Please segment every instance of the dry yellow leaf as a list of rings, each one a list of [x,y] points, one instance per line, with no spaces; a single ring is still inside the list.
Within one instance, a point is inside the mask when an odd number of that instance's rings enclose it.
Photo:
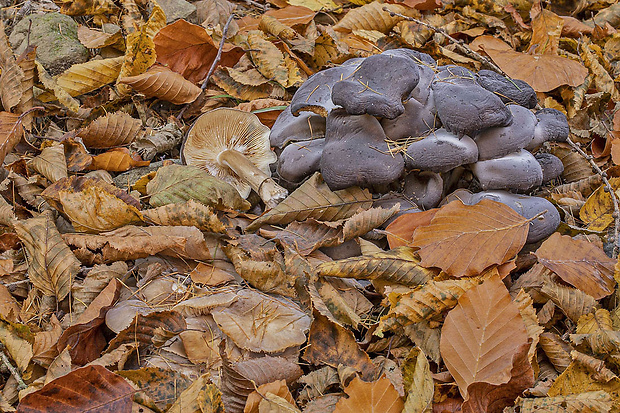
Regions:
[[[579,212],[579,217],[583,222],[587,224],[588,229],[595,231],[602,231],[608,227],[614,220],[612,216],[614,211],[613,202],[610,194],[604,190],[605,188],[602,184],[586,201]],[[620,188],[620,178],[611,178],[608,180],[615,192]]]
[[[63,105],[73,113],[77,113],[80,108],[80,102],[75,99],[53,79],[41,64],[36,60],[36,65],[38,73],[38,77],[42,84],[55,95],[55,98]]]
[[[414,347],[405,360],[401,367],[405,388],[407,395],[404,406],[403,413],[426,413],[432,411],[432,405],[434,390],[434,386],[427,358],[423,351],[419,347]]]
[[[142,212],[146,222],[151,222],[157,225],[186,226],[194,226],[203,231],[221,233],[225,233],[226,229],[211,207],[207,206],[192,199],[182,203],[178,203],[165,205]]]
[[[17,113],[25,113],[33,107],[34,93],[33,87],[36,68],[35,62],[36,54],[36,46],[30,46],[17,58],[17,63],[24,73],[24,77],[21,82],[22,90],[19,102],[17,106]],[[32,122],[34,115],[33,111],[25,114],[22,121],[25,128],[31,131]]]
[[[273,79],[285,88],[289,83],[288,79],[289,75],[284,57],[281,51],[272,43],[268,41],[264,33],[260,31],[250,31],[247,38],[248,44],[251,50],[250,54],[255,65],[259,72],[269,79]]]
[[[397,16],[391,16],[389,12],[382,9],[385,7],[392,12],[398,13],[410,17],[420,17],[419,11],[399,4],[388,4],[374,0],[373,2],[364,6],[351,9],[334,27],[335,31],[348,32],[355,30],[375,30],[383,33],[387,33],[399,22],[404,18]]]
[[[33,158],[29,163],[34,170],[38,172],[53,183],[68,176],[68,172],[67,167],[64,150],[64,146],[60,144],[56,144],[44,148],[39,155]]]
[[[307,8],[313,11],[330,11],[337,12],[342,9],[331,0],[287,0],[286,2],[292,6],[299,6]]]
[[[155,97],[179,105],[192,102],[201,94],[202,90],[179,74],[161,66],[157,66],[150,69],[145,73],[134,76],[120,78],[119,83],[131,86],[136,91],[150,97]]]

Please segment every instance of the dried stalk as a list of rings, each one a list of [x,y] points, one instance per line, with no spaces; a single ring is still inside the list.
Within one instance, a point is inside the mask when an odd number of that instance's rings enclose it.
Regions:
[[[0,350],[0,357],[3,363],[7,368],[11,374],[15,379],[17,381],[19,390],[25,389],[28,387],[23,380],[20,375],[16,368],[12,365],[9,359],[3,350],[5,349],[4,345],[1,345]]]
[[[620,242],[619,238],[620,228],[620,209],[617,195],[616,194],[607,177],[606,172],[602,171],[598,165],[594,161],[593,156],[586,154],[577,143],[573,142],[570,138],[567,138],[566,142],[583,157],[588,161],[594,170],[601,178],[603,182],[605,192],[609,193],[612,199],[614,211],[611,216],[614,218],[614,233],[612,241],[614,245],[612,256],[613,258],[617,258],[620,250]]]
[[[474,51],[466,44],[462,41],[454,38],[448,33],[444,29],[436,27],[428,23],[421,20],[391,11],[387,7],[383,7],[383,10],[389,13],[391,17],[397,16],[405,20],[414,22],[422,25],[446,37],[450,42],[454,43],[457,49],[469,57],[478,61],[485,65],[494,71],[506,77],[509,77],[503,70],[489,59]]]

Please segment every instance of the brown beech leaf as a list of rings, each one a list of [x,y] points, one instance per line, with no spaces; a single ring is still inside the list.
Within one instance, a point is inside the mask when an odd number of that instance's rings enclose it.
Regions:
[[[222,399],[222,394],[216,385],[212,384],[207,384],[204,389],[200,391],[199,396],[198,394],[197,402],[202,413],[225,413],[224,406]]]
[[[375,380],[377,372],[367,353],[360,348],[351,331],[332,322],[326,317],[322,315],[317,311],[314,311],[313,316],[314,319],[311,326],[308,341],[309,345],[304,352],[303,359],[315,365],[326,364],[332,366],[337,366],[341,364],[351,368],[360,373],[361,377],[366,380]]]
[[[506,385],[513,377],[513,368],[524,360],[518,360],[517,356],[523,355],[529,370],[530,385],[533,384],[533,375],[531,367],[527,361],[528,338],[524,323],[517,307],[511,300],[508,291],[498,276],[493,276],[480,285],[472,288],[460,297],[457,306],[449,312],[442,329],[440,346],[443,359],[459,387],[459,391],[466,401],[470,398],[471,387],[476,385],[495,386]],[[517,394],[524,390],[527,386],[519,389]],[[474,399],[474,403],[479,401]]]
[[[591,296],[581,290],[557,283],[549,280],[545,280],[540,291],[543,295],[547,297],[571,320],[576,324],[581,316],[588,314],[593,311],[598,307],[597,301]]]
[[[23,113],[33,108],[34,94],[34,90],[33,90],[36,67],[35,61],[36,55],[36,46],[30,45],[26,49],[17,59],[17,63],[24,73],[24,77],[21,83],[22,90],[19,103],[18,102],[16,113]],[[32,128],[32,121],[35,113],[31,112],[23,116],[23,124],[26,129],[31,130]]]
[[[400,247],[393,250],[339,260],[322,263],[317,268],[318,275],[369,280],[380,280],[409,286],[423,284],[435,277],[440,272],[434,269],[422,267],[418,258],[411,247]]]
[[[51,330],[35,333],[34,341],[32,347],[33,355],[32,360],[36,363],[48,368],[59,353],[57,349],[57,343],[63,332],[63,328],[54,314],[50,319]]]
[[[388,378],[384,376],[374,382],[364,382],[359,377],[355,377],[344,390],[348,397],[340,399],[336,405],[334,413],[358,413],[362,412],[375,413],[399,413],[403,411],[404,403],[402,399]]]
[[[69,248],[56,228],[52,214],[48,211],[38,217],[14,222],[14,228],[24,245],[29,260],[28,276],[33,285],[39,289],[46,295],[53,296],[59,301],[65,298],[70,291],[71,286],[80,268],[80,264]]]
[[[355,30],[376,30],[383,33],[387,33],[399,22],[404,18],[397,16],[391,16],[389,12],[382,9],[386,6],[390,11],[411,17],[419,16],[419,12],[403,5],[397,4],[392,4],[386,5],[380,2],[375,1],[360,7],[351,9],[334,27],[335,31],[348,32]]]
[[[16,62],[15,56],[5,33],[4,23],[0,23],[0,28],[2,31],[0,34],[0,59],[2,62],[2,72],[0,76],[0,99],[5,110],[9,111],[19,103],[22,96],[22,82],[25,76],[23,70]]]
[[[225,233],[226,229],[224,225],[219,219],[211,207],[190,199],[184,203],[178,203],[165,205],[144,211],[143,215],[147,222],[151,222],[157,225],[188,226],[194,226],[202,231],[221,233]]]
[[[141,204],[136,199],[114,186],[98,179],[85,177],[79,177],[74,175],[69,178],[64,178],[46,189],[41,195],[56,209],[67,217],[72,223],[76,231],[95,233],[112,230],[130,224],[142,223],[142,216],[139,210]]]
[[[119,371],[118,374],[134,384],[139,390],[134,396],[134,400],[139,401],[141,405],[145,405],[156,411],[166,411],[174,402],[178,397],[180,392],[182,392],[191,385],[192,381],[183,374],[173,369],[169,369],[165,370],[157,367],[147,367],[136,370],[129,370]]]
[[[544,411],[558,413],[583,412],[584,413],[607,413],[612,409],[613,403],[612,399],[608,393],[602,390],[592,391],[575,394],[571,394],[564,396],[527,398],[519,399],[515,407],[518,407],[520,412],[527,413],[541,412]]]
[[[257,389],[248,396],[244,410],[244,413],[260,413],[259,406],[264,395],[268,393],[274,394],[288,401],[290,404],[295,405],[295,401],[290,392],[285,380],[278,380],[273,382],[260,385]]]
[[[23,133],[23,128],[18,114],[16,114],[2,111],[4,112],[0,112],[0,161],[3,161],[7,154],[18,144],[22,137]]]
[[[539,248],[535,253],[538,258],[539,262],[559,276],[562,280],[572,285],[598,300],[609,295],[613,292],[616,283],[613,276],[615,261],[607,256],[601,248],[587,241],[573,239],[569,236],[554,232]]]
[[[210,374],[205,374],[192,381],[194,382],[181,393],[173,404],[167,411],[167,413],[174,413],[197,412],[201,412],[198,401],[201,391],[209,385],[209,378]]]
[[[421,258],[420,264],[427,267],[438,267],[450,275],[456,277],[477,275],[491,265],[504,263],[515,256],[525,244],[529,221],[504,204],[486,199],[472,206],[465,205],[460,201],[454,201],[439,209],[428,226],[419,227],[414,231],[412,245],[421,249],[417,252]]]
[[[283,351],[287,348],[303,344],[306,339],[305,333],[310,327],[310,318],[294,303],[285,299],[279,299],[254,290],[244,289],[237,293],[238,298],[234,303],[225,308],[218,308],[210,312],[218,325],[239,347],[256,352],[273,353]]]
[[[154,38],[155,48],[157,55],[157,61],[171,70],[180,74],[189,81],[195,84],[203,81],[218,52],[218,46],[204,28],[181,19],[161,29]],[[225,43],[221,55],[219,66],[232,67],[244,53],[240,47]]]
[[[332,192],[324,182],[320,174],[316,173],[279,204],[255,220],[247,227],[247,231],[253,231],[265,224],[286,224],[296,221],[302,221],[308,218],[326,221],[334,221],[351,217],[360,209],[368,209],[372,204],[372,197],[369,191],[354,187]]]
[[[577,327],[576,334],[571,334],[571,340],[575,345],[579,346],[583,341],[587,342],[594,355],[598,356],[602,356],[613,353],[617,353],[620,348],[620,332],[614,330],[611,317],[609,311],[602,309],[598,309],[595,313],[591,313],[583,316],[579,319]]]
[[[122,278],[128,271],[128,267],[126,263],[122,261],[118,261],[108,265],[96,265],[89,271],[81,282],[75,282],[72,287],[73,309],[72,315],[76,316],[80,316],[100,292],[109,285],[110,281],[114,278]]]
[[[41,174],[51,182],[53,183],[68,176],[68,172],[64,150],[64,145],[56,144],[44,148],[39,155],[30,160],[29,165],[36,171]]]
[[[147,166],[151,163],[148,161],[144,161],[136,154],[131,154],[127,148],[115,148],[92,158],[92,162],[89,166],[89,169],[94,170],[104,170],[112,172],[123,172],[136,167]]]
[[[328,247],[335,246],[343,242],[342,237],[342,224],[338,223],[323,222],[310,218],[302,222],[296,221],[290,223],[283,231],[278,231],[275,237],[278,241],[296,250],[303,255],[307,255],[322,247]]]
[[[96,30],[82,25],[78,27],[77,34],[79,40],[84,46],[90,49],[94,49],[117,45],[117,43],[123,43],[123,38],[122,33],[120,30],[113,34],[111,33],[106,33],[100,30]],[[124,58],[120,58],[121,62]]]
[[[178,312],[172,311],[160,311],[144,316],[137,314],[135,319],[131,322],[129,326],[120,332],[109,344],[106,353],[110,352],[124,344],[139,343],[139,349],[143,349],[151,347],[155,344],[153,340],[156,335],[157,330],[162,330],[172,333],[177,334],[186,329],[186,323],[184,318]]]
[[[145,73],[129,77],[120,78],[119,83],[128,85],[138,92],[143,94],[148,97],[154,97],[179,105],[193,102],[201,94],[201,89],[189,81],[179,74],[165,67],[157,66],[150,69]]]
[[[18,318],[20,313],[20,306],[15,299],[11,294],[8,289],[5,285],[0,285],[0,317],[5,320],[12,322],[18,322]]]
[[[124,112],[115,112],[96,119],[85,128],[81,129],[78,134],[87,148],[104,149],[120,146],[128,145],[134,141],[142,132],[142,122],[138,119],[133,118],[128,114]]]
[[[73,371],[52,381],[39,390],[26,396],[20,401],[17,411],[23,413],[50,412],[54,411],[67,413],[91,411],[115,413],[131,411],[133,389],[123,378],[100,366],[87,366]]]
[[[286,92],[282,86],[278,84],[270,82],[256,70],[252,71],[245,71],[241,75],[236,69],[225,67],[217,68],[212,77],[214,83],[228,93],[238,99],[251,101],[251,100],[274,97],[275,98],[281,98],[285,96]],[[253,83],[258,83],[258,85],[251,85],[235,80],[232,75],[242,76],[242,79],[249,79]]]
[[[247,40],[249,47],[254,50],[250,53],[258,71],[268,79],[273,79],[284,87],[289,87],[289,75],[286,66],[283,54],[274,44],[267,40],[266,35],[260,31],[249,31]]]

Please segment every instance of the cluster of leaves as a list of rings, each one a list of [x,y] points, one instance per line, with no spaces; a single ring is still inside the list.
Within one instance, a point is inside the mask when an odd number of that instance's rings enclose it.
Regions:
[[[4,111],[0,113],[0,330],[2,378],[0,411],[106,411],[203,412],[422,412],[437,411],[498,412],[506,408],[516,412],[620,411],[620,311],[617,303],[620,268],[602,249],[615,220],[613,199],[588,161],[559,143],[545,148],[563,159],[563,184],[542,192],[562,210],[564,222],[558,231],[539,245],[525,245],[529,221],[502,204],[487,200],[471,207],[455,201],[433,210],[401,216],[384,226],[399,210],[372,207],[372,193],[359,188],[331,191],[317,173],[278,206],[258,216],[233,188],[197,168],[169,162],[147,167],[152,159],[177,155],[185,127],[197,114],[222,105],[256,112],[268,126],[307,76],[328,66],[396,47],[412,47],[430,54],[441,63],[457,63],[479,70],[483,54],[511,76],[527,81],[539,92],[539,104],[566,112],[574,141],[589,144],[598,163],[606,167],[613,189],[620,188],[620,121],[618,80],[620,73],[620,6],[613,1],[552,2],[550,10],[530,1],[502,2],[479,0],[466,3],[430,0],[379,1],[273,0],[262,9],[221,0],[196,1],[195,24],[180,19],[170,24],[158,3],[129,0],[76,0],[63,3],[61,11],[83,23],[78,32],[81,42],[93,52],[93,58],[53,77],[37,61],[34,47],[15,57],[3,30],[0,34],[0,96]],[[427,25],[443,30],[478,54],[468,55]],[[122,30],[111,34],[98,29],[105,23],[117,23]],[[221,60],[208,81],[204,83],[220,50]],[[233,9],[238,16],[224,29]]]

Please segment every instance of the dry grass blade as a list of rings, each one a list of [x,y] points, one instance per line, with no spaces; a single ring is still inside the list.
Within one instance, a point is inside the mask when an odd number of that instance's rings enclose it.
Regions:
[[[318,275],[369,280],[381,279],[379,280],[410,286],[424,284],[433,278],[438,274],[438,270],[425,268],[420,265],[420,261],[415,254],[413,249],[409,247],[400,247],[387,252],[381,252],[369,255],[356,257],[320,264],[317,268]]]
[[[320,174],[316,173],[276,207],[270,210],[254,221],[248,226],[247,231],[254,231],[262,225],[269,224],[286,224],[296,221],[302,221],[308,218],[326,221],[332,221],[349,218],[355,214],[358,209],[369,209],[372,203],[372,197],[369,191],[354,187],[332,192],[324,182]]]
[[[46,295],[54,296],[59,302],[68,295],[73,281],[79,270],[80,264],[67,245],[56,228],[53,218],[50,213],[45,213],[38,217],[14,222],[14,229],[24,244],[29,261],[28,275],[32,283]]]
[[[519,252],[525,243],[527,237],[529,221],[504,204],[485,199],[473,206],[464,205],[461,201],[454,201],[442,207],[435,215],[429,225],[417,228],[413,235],[412,245],[421,248],[418,252],[421,258],[421,264],[427,267],[438,267],[454,277],[477,275],[491,265],[505,263]]]
[[[142,132],[142,122],[138,119],[133,118],[128,114],[124,112],[115,112],[96,119],[85,128],[79,131],[78,136],[82,138],[84,144],[87,148],[104,149],[119,146],[128,145],[134,141]]]
[[[201,94],[201,89],[181,76],[181,75],[166,68],[156,67],[142,74],[136,76],[120,78],[119,83],[128,85],[138,92],[150,97],[155,97],[179,105],[192,102]]]
[[[608,257],[603,250],[591,243],[586,241],[572,239],[570,236],[555,233],[546,240],[535,253],[540,263],[555,273],[564,281],[578,288],[596,299],[604,298],[612,293],[616,283],[613,276],[614,272],[614,266],[616,261]]]

